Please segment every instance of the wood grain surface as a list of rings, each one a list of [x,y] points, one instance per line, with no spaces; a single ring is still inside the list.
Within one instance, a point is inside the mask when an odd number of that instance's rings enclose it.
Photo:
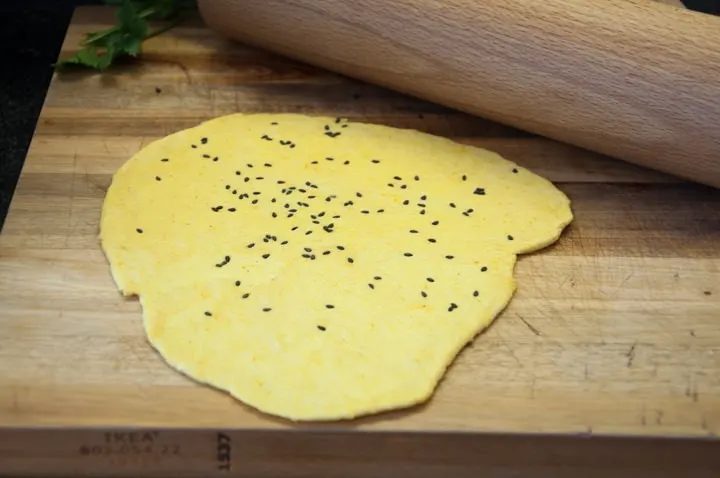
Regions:
[[[170,476],[323,476],[656,477],[715,477],[720,469],[720,237],[720,192],[385,90],[219,38],[196,19],[147,43],[142,62],[127,64],[101,75],[77,72],[54,77],[0,241],[0,474]],[[100,207],[114,171],[142,146],[159,137],[219,115],[240,111],[327,114],[422,130],[491,149],[554,181],[572,200],[576,219],[555,247],[520,259],[516,270],[519,292],[495,324],[460,355],[431,401],[425,406],[345,423],[295,425],[261,415],[217,391],[196,384],[168,368],[144,338],[139,302],[119,296],[97,241]],[[112,22],[108,9],[84,8],[77,10],[63,48],[63,56],[73,52],[82,35]]]
[[[548,137],[720,188],[720,62],[720,18],[649,0],[483,0],[198,0],[200,11],[209,26],[226,36],[324,68],[390,88]]]

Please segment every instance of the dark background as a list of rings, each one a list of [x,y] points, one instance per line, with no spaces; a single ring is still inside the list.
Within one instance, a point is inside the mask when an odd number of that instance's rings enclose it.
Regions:
[[[0,224],[1,228],[27,151],[52,73],[51,65],[57,58],[64,34],[75,6],[103,3],[97,0],[0,0],[0,99]],[[689,8],[708,13],[720,13],[720,0],[683,0]]]

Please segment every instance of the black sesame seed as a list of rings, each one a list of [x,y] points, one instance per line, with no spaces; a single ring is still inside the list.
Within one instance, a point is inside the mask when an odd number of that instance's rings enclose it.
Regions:
[[[424,299],[425,298],[427,297],[427,293],[425,291],[421,291],[421,295]]]
[[[235,285],[236,287],[241,285],[241,281],[237,280],[236,282],[235,280]]]
[[[141,233],[143,233],[143,229],[139,228],[136,229],[137,233],[143,234]]]
[[[507,238],[509,241],[513,241],[514,239],[515,238],[511,235],[508,235]]]
[[[219,157],[215,156],[214,158],[213,156],[213,161],[216,162],[219,160]]]
[[[423,201],[425,201],[427,198],[427,196],[425,195],[423,195],[419,198]]]
[[[194,149],[198,148],[197,147],[197,145],[193,144],[190,146]]]
[[[449,206],[453,208],[457,207],[456,206],[455,204],[451,202],[450,204],[449,202]]]
[[[324,251],[322,254],[324,255],[328,255],[332,252],[329,250]]]
[[[393,180],[394,179],[398,181],[401,181],[402,179],[402,178],[398,176],[394,176]]]
[[[431,224],[435,226],[439,224],[439,220],[436,220],[431,223]]]
[[[340,245],[336,246],[338,250],[345,250],[345,247]]]
[[[373,289],[375,288],[374,284],[370,283],[368,283],[369,288]]]
[[[278,125],[278,123],[276,122],[271,122],[271,125]]]
[[[231,212],[236,212],[236,208],[232,207],[234,208],[229,208],[228,211]]]
[[[318,161],[312,161],[311,164],[318,164]]]
[[[250,293],[246,293],[242,295],[242,299],[247,299],[250,295]]]
[[[354,259],[350,258],[347,258],[347,262],[352,264],[353,262],[354,264]]]
[[[155,177],[156,181],[161,181],[162,179],[158,176]]]
[[[420,212],[420,215],[424,215],[426,214],[426,210],[424,209],[423,208]]]
[[[226,185],[225,188],[226,190],[230,190],[231,188],[231,186],[230,185]]]
[[[408,186],[404,184],[399,187],[402,189],[406,189],[407,187]]]
[[[168,162],[169,160],[168,158],[165,158],[161,159],[161,162]]]
[[[255,243],[251,243],[247,245],[247,248],[253,248],[255,245]]]
[[[258,203],[258,199],[255,199],[251,201],[252,204],[256,204]]]
[[[291,228],[291,231],[296,231],[299,227],[300,226],[295,226]]]
[[[342,164],[347,165],[351,164],[350,163],[350,162],[351,161],[347,160]]]
[[[371,162],[375,164],[381,163],[380,162],[380,160],[376,159],[371,160]]]
[[[356,195],[356,197],[361,198],[362,196],[363,195],[359,192],[357,192]]]
[[[485,195],[485,190],[482,188],[476,188],[473,193],[473,194],[478,195]]]
[[[412,257],[413,255],[412,253],[408,252],[404,253],[404,256],[407,257]]]
[[[250,181],[250,178],[249,177],[245,177],[244,179],[244,183],[245,181],[246,183]]]
[[[456,309],[458,308],[457,304],[453,303],[451,303],[448,309],[449,312],[451,312]]]
[[[411,232],[409,233],[415,234],[419,232],[418,230],[412,229],[408,231]]]
[[[312,248],[307,247],[303,248],[304,250],[304,251],[308,252],[312,252]]]
[[[426,278],[427,281],[433,283],[431,282],[435,282],[435,281],[432,277],[430,277]]]
[[[463,181],[466,181],[467,180],[467,176],[465,175],[463,175],[462,178]]]
[[[513,168],[512,173],[517,174],[519,172],[517,168]]]
[[[233,190],[232,193],[233,195],[237,194],[237,190]]]
[[[268,308],[263,308],[264,313],[265,312],[268,312],[272,310],[271,308],[267,307]]]
[[[426,204],[422,203],[417,203],[417,206],[422,208],[426,207]]]
[[[374,276],[374,278],[372,279],[377,280],[382,280],[382,277],[380,276]]]
[[[436,239],[432,238],[428,238],[428,242],[432,243],[436,243],[437,242]]]
[[[415,177],[414,175],[414,179],[415,181],[419,181],[420,177],[419,179],[419,176],[416,175]]]
[[[208,140],[206,137],[202,137],[204,138],[201,138],[201,143],[203,144],[207,144]]]
[[[450,260],[454,259],[454,256],[452,255],[446,255],[445,258],[449,260]]]
[[[489,269],[485,266],[481,267],[481,272],[485,272]]]
[[[326,327],[321,325],[317,325],[317,328],[321,331],[325,331],[326,329]]]
[[[261,176],[254,178],[257,180],[262,180],[265,178]]]
[[[475,290],[473,293],[474,298],[475,297],[478,297],[479,295],[479,291]]]
[[[330,304],[326,304],[325,308],[326,307],[328,309],[334,309],[335,307],[334,305]]]
[[[241,172],[239,171],[235,171],[235,174],[239,176],[240,174],[241,176]]]
[[[330,130],[330,126],[329,125],[325,125],[324,128],[327,132],[328,131]]]
[[[329,157],[324,158],[328,161],[333,161],[334,159],[335,158]]]
[[[305,232],[305,235],[311,235],[313,231],[311,230],[309,230]]]
[[[283,240],[280,244],[280,245],[284,245],[288,244],[289,241],[285,240],[284,242]]]
[[[367,210],[361,210],[361,213],[364,214],[369,214],[369,211]]]
[[[212,313],[208,311],[206,311],[205,310],[204,315],[209,317],[212,316]]]
[[[273,218],[277,218],[278,214],[276,212],[272,212],[272,214],[271,214]]]
[[[208,154],[203,154],[202,157],[206,159],[210,159],[212,157]]]
[[[410,200],[409,202],[409,200],[404,200],[402,204],[405,205],[409,205]]]
[[[267,259],[269,258],[271,254],[267,253],[265,254],[263,254],[262,257],[263,259]]]
[[[389,186],[387,187],[394,187],[394,185],[395,184],[391,183],[386,184]]]

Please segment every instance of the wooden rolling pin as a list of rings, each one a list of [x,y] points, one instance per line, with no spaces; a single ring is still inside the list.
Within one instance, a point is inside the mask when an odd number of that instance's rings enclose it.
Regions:
[[[200,11],[208,25],[222,34],[321,67],[542,135],[720,188],[720,18],[646,0],[199,0]]]

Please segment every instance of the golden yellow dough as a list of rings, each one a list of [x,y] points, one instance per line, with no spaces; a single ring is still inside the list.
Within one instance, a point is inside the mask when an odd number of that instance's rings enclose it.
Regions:
[[[140,296],[147,338],[171,366],[190,377],[223,390],[260,411],[295,420],[336,420],[414,405],[428,399],[456,354],[494,319],[508,303],[515,289],[513,270],[517,254],[531,252],[553,243],[572,219],[569,199],[548,181],[490,152],[419,132],[329,118],[298,115],[238,114],[212,120],[152,143],[117,170],[103,206],[100,238],[116,283],[123,294]]]

